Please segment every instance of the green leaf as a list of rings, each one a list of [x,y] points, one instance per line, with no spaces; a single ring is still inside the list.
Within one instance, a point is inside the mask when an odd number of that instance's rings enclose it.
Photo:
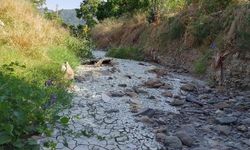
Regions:
[[[12,145],[15,147],[20,149],[24,147],[24,145],[25,145],[21,139],[17,139]]]
[[[12,139],[10,135],[6,132],[0,132],[0,145],[1,145],[11,142],[11,138]]]
[[[14,136],[13,133],[14,126],[11,124],[5,124],[3,127],[6,132],[8,132],[9,135]]]
[[[64,116],[64,117],[61,118],[60,121],[62,124],[68,124],[69,120],[69,118]]]

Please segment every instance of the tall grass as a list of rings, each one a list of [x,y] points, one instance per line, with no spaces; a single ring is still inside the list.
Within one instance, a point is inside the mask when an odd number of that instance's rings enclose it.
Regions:
[[[66,92],[66,88],[69,83],[63,80],[63,75],[60,70],[61,65],[64,61],[68,61],[73,67],[77,66],[80,62],[80,60],[91,55],[88,41],[80,41],[70,36],[68,32],[55,22],[44,19],[28,0],[0,0],[0,20],[6,25],[0,28],[0,114],[4,114],[0,116],[0,149],[30,149],[36,145],[31,136],[38,135],[43,133],[48,134],[52,131],[52,126],[55,122],[57,117],[57,112],[70,102],[71,95]]]

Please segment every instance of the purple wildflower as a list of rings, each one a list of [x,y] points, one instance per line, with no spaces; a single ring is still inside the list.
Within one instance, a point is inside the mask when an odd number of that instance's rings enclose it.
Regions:
[[[57,95],[53,94],[50,96],[50,103],[53,104],[55,103],[57,99]]]
[[[48,87],[53,85],[53,82],[50,78],[49,80],[45,81],[45,86],[49,86]]]
[[[210,46],[210,48],[215,49],[217,48],[216,43],[214,41]]]

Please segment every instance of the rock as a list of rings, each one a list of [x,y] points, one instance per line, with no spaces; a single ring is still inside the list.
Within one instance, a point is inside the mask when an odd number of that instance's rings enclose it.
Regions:
[[[162,82],[158,79],[151,79],[147,81],[144,83],[144,87],[145,86],[149,88],[158,88],[165,85],[166,84]]]
[[[126,94],[124,92],[120,91],[110,91],[109,94],[109,96],[114,97],[122,97]]]
[[[154,132],[159,133],[165,133],[166,135],[167,131],[167,128],[165,127],[161,127]]]
[[[127,96],[128,96],[132,98],[137,98],[138,96],[138,94],[134,92],[125,92]]]
[[[132,104],[130,107],[130,111],[133,113],[138,113],[139,109],[139,106],[136,104]]]
[[[222,117],[218,117],[214,119],[218,122],[216,123],[218,123],[222,125],[228,125],[237,123],[237,118],[235,117],[229,116],[226,116]]]
[[[136,92],[138,94],[147,94],[148,92],[144,90],[143,90],[140,88],[136,86],[133,87],[134,92]]]
[[[127,84],[118,84],[119,87],[127,87]]]
[[[150,99],[155,100],[156,98],[156,97],[152,95],[147,98]]]
[[[250,146],[250,139],[245,139],[247,140],[243,140],[242,142],[249,146]]]
[[[173,97],[173,94],[169,91],[165,91],[167,92],[163,92],[161,95],[165,97]]]
[[[238,130],[242,132],[247,132],[248,130],[248,129],[245,125],[241,125],[237,127]]]
[[[120,111],[117,109],[111,109],[104,112],[111,114],[109,113],[118,113]]]
[[[150,108],[147,108],[143,109],[139,112],[136,114],[134,115],[137,116],[141,115],[150,117],[150,118],[154,116],[155,112],[155,110]]]
[[[102,100],[107,103],[108,102],[112,101],[111,100],[111,98],[107,95],[103,93],[102,93],[101,97],[102,95]]]
[[[185,132],[189,135],[192,136],[196,136],[196,130],[193,124],[186,124],[181,126],[179,131],[181,131]]]
[[[231,127],[230,126],[220,125],[216,127],[216,130],[220,133],[224,135],[229,135],[231,132]]]
[[[194,140],[188,133],[181,131],[180,131],[176,133],[176,136],[181,140],[182,144],[190,147],[194,144]]]
[[[166,136],[166,138],[164,142],[164,144],[167,148],[171,149],[180,150],[182,149],[182,143],[180,139],[176,136]]]
[[[201,94],[200,96],[199,94],[199,99],[209,99],[210,98],[208,94]]]
[[[192,92],[196,90],[196,87],[194,85],[190,84],[186,84],[181,86],[181,90],[185,91]]]
[[[139,122],[140,121],[144,123],[152,123],[154,121],[152,119],[147,116],[143,116],[139,118]]]
[[[168,83],[163,86],[160,87],[163,89],[164,89],[168,90],[173,89],[173,85]]]
[[[104,64],[106,65],[111,64],[112,60],[113,59],[109,59],[106,58],[102,59],[101,59],[93,65],[97,66],[95,67],[99,67]]]
[[[170,102],[170,105],[175,106],[179,106],[184,105],[185,101],[183,100],[178,99],[174,99],[174,100]]]
[[[249,118],[242,120],[241,123],[245,125],[250,126],[250,118]]]
[[[218,109],[222,109],[230,107],[230,105],[226,102],[222,102],[215,104],[215,106],[214,107]]]
[[[156,140],[161,143],[164,143],[166,140],[166,135],[163,133],[157,133],[156,136]]]
[[[140,101],[136,99],[129,99],[127,102],[130,104],[134,104],[139,105],[140,103]]]

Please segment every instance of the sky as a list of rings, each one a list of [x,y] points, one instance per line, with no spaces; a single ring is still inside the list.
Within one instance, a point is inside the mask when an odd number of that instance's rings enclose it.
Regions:
[[[56,10],[56,6],[58,3],[58,7],[59,11],[61,9],[71,9],[78,8],[80,7],[80,3],[84,0],[46,0],[46,7],[48,7],[48,9]]]

